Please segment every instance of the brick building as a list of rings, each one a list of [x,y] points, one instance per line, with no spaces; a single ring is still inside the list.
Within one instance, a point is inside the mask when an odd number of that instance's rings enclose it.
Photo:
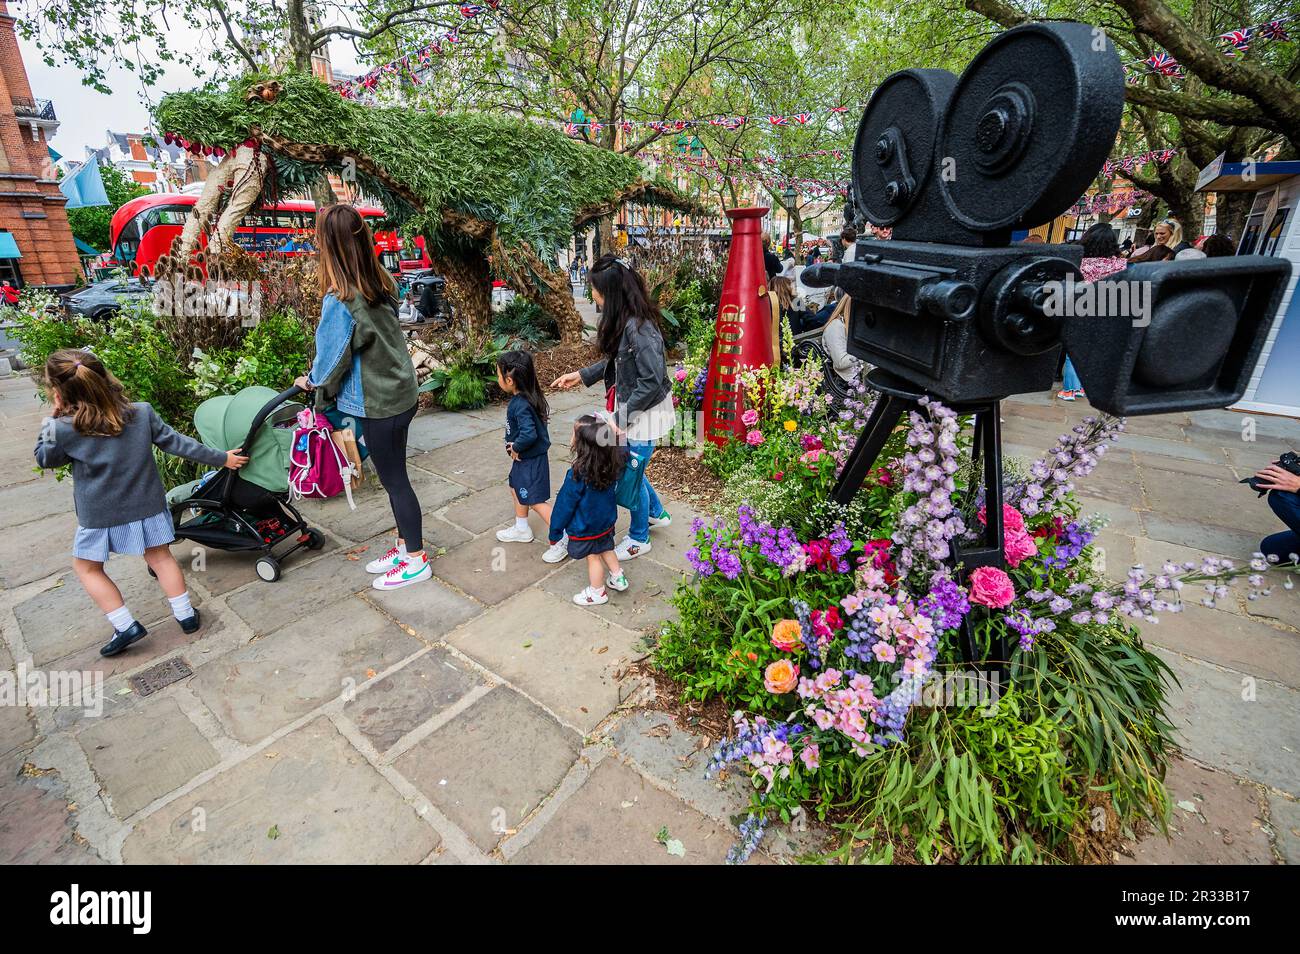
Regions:
[[[18,286],[29,284],[66,287],[76,282],[82,271],[71,230],[48,151],[48,141],[59,127],[52,104],[47,100],[34,99],[16,37],[14,18],[9,14],[5,0],[0,0],[0,277]]]
[[[212,164],[206,158],[193,156],[179,146],[166,144],[160,138],[142,133],[120,133],[109,130],[106,134],[106,145],[97,149],[86,148],[87,160],[116,167],[135,183],[146,187],[155,192],[177,192],[194,183],[205,181]]]

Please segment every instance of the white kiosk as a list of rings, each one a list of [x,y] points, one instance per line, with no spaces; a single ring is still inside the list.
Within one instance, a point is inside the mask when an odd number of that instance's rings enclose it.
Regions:
[[[1236,254],[1258,254],[1285,257],[1293,263],[1291,278],[1281,301],[1278,313],[1243,398],[1233,408],[1255,412],[1300,417],[1300,294],[1296,293],[1300,277],[1300,211],[1300,161],[1262,162],[1224,162],[1222,155],[1200,172],[1197,185],[1197,192],[1253,192],[1255,196]]]

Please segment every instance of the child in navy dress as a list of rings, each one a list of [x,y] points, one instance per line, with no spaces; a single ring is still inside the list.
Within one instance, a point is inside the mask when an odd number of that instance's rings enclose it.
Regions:
[[[552,512],[549,461],[550,438],[547,426],[549,407],[538,382],[532,357],[528,352],[516,350],[501,354],[497,360],[498,384],[511,398],[507,410],[505,450],[512,459],[509,482],[515,507],[515,523],[497,532],[497,539],[503,542],[531,543],[535,536],[527,520],[530,508],[549,524]],[[563,538],[550,547],[542,557],[546,562],[557,563],[565,558],[567,541]]]
[[[626,455],[608,422],[593,415],[583,415],[575,424],[572,445],[572,466],[567,474],[551,515],[549,538],[553,545],[567,535],[567,554],[574,559],[586,558],[589,585],[572,598],[576,604],[586,606],[608,603],[607,587],[620,592],[627,590],[629,585],[615,552],[614,529],[617,518],[616,485],[622,472]]]
[[[44,422],[33,454],[39,466],[46,469],[71,464],[78,526],[73,546],[74,570],[84,588],[113,626],[113,637],[100,651],[104,657],[115,656],[148,633],[125,605],[121,592],[103,570],[110,553],[142,556],[157,578],[184,633],[194,633],[200,626],[199,612],[192,605],[180,567],[168,547],[175,540],[172,521],[152,451],[154,445],[169,454],[212,466],[240,467],[249,460],[239,450],[219,451],[174,431],[148,403],[129,403],[122,387],[97,357],[85,351],[67,349],[54,352],[47,361],[43,378],[55,413]]]

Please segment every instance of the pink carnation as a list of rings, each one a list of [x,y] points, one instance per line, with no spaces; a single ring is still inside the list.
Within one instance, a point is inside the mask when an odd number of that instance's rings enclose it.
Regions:
[[[1003,504],[1003,523],[1004,533],[1018,532],[1025,533],[1025,526],[1023,517],[1019,510],[1009,505]],[[987,524],[986,508],[981,507],[978,512],[978,518],[981,524]]]
[[[678,368],[675,372],[674,377],[677,382],[684,382],[688,376],[685,368]]]
[[[755,429],[749,431],[746,436],[746,442],[751,446],[758,446],[764,442],[764,434],[759,430]]]
[[[749,409],[742,413],[741,420],[746,427],[752,427],[758,422],[759,418],[758,412],[753,409]]]
[[[1015,599],[1014,585],[1008,575],[997,567],[986,566],[975,569],[968,578],[970,602],[992,608],[1004,608]]]

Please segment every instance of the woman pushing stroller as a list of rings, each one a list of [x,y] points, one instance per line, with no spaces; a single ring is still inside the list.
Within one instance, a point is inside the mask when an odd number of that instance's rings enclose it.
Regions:
[[[398,318],[396,283],[376,258],[371,231],[354,207],[340,203],[327,208],[317,216],[316,241],[320,286],[323,297],[321,319],[316,331],[316,354],[310,373],[294,381],[302,389],[315,392],[318,409],[334,400],[339,410],[357,419],[376,473],[388,495],[396,523],[397,539],[395,545],[365,568],[376,577],[372,585],[379,590],[395,589],[432,578],[432,572],[423,549],[421,508],[406,471],[407,432],[417,410],[417,380]]]

